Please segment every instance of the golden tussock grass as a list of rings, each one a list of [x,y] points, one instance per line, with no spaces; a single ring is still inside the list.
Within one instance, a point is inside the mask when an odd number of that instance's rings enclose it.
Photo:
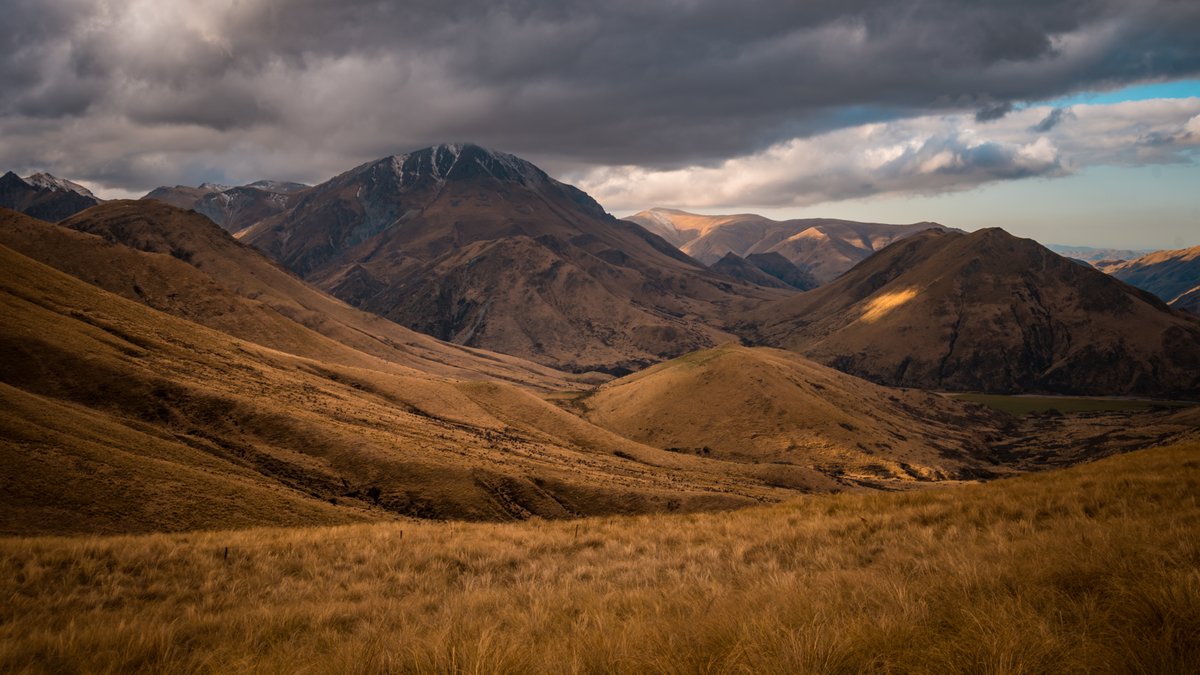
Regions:
[[[450,523],[390,524],[84,539],[46,538],[0,540],[0,671],[91,672],[138,671],[203,672],[966,672],[993,673],[1092,672],[1193,672],[1200,660],[1200,444],[1142,451],[1071,469],[934,492],[821,495],[737,512],[486,525]]]

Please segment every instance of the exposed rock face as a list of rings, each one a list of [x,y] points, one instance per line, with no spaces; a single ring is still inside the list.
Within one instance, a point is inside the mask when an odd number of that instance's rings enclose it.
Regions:
[[[56,222],[102,202],[85,188],[72,182],[43,173],[37,173],[23,179],[10,171],[0,177],[0,207],[11,209],[48,222]]]
[[[303,184],[277,181],[262,180],[242,186],[231,187],[206,183],[194,188],[186,186],[158,187],[142,198],[158,200],[179,208],[196,210],[229,232],[237,233],[256,223],[281,212],[295,204],[298,194],[309,187]]]
[[[1053,253],[1033,241],[1012,236],[997,228],[968,234],[931,230],[894,244],[830,284],[790,299],[765,305],[754,313],[751,328],[763,342],[796,350],[823,364],[885,384],[952,390],[1200,397],[1200,321],[1171,309],[1154,296]]]
[[[934,223],[898,224],[867,223],[830,219],[803,219],[776,221],[754,214],[704,216],[671,209],[654,208],[627,218],[679,247],[683,251],[705,264],[713,264],[730,251],[746,259],[755,254],[779,253],[802,271],[812,274],[817,283],[827,283],[890,243],[932,227],[942,227]]]
[[[612,218],[584,192],[553,179],[533,165],[517,157],[468,144],[437,146],[364,164],[300,194],[295,206],[248,229],[242,237],[299,275],[355,305],[443,339],[520,356],[565,369],[622,372],[730,338],[719,327],[724,316],[761,301],[782,297],[787,292],[729,282],[636,225]]]

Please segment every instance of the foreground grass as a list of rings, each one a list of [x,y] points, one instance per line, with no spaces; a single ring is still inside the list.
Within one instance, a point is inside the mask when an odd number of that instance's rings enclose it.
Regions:
[[[1196,404],[1191,402],[1098,397],[1042,396],[1015,395],[976,394],[950,394],[951,397],[959,400],[983,404],[999,411],[1018,416],[1055,410],[1061,413],[1100,412],[1140,412],[1160,408],[1178,408]]]
[[[1200,445],[1144,451],[1066,470],[975,486],[902,494],[842,494],[729,513],[497,525],[411,524],[89,539],[0,540],[0,671],[343,672],[1072,672],[1194,672],[1200,658]]]

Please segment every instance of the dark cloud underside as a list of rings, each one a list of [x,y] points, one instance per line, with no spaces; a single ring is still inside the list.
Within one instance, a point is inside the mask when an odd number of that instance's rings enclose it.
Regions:
[[[7,30],[0,31],[0,134],[24,129],[22,141],[0,144],[0,165],[67,165],[74,175],[132,187],[203,175],[196,162],[294,172],[280,177],[316,180],[358,161],[443,140],[469,139],[566,166],[616,164],[664,167],[710,163],[753,152],[776,142],[874,119],[890,119],[936,112],[977,112],[979,121],[999,119],[1020,102],[1147,79],[1200,74],[1200,4],[1190,0],[1095,0],[980,2],[976,0],[763,2],[575,2],[520,0],[445,2],[286,1],[98,3],[80,0],[0,0]]]

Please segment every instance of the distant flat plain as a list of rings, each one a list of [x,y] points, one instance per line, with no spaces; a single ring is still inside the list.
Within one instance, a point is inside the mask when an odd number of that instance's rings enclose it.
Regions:
[[[1053,411],[1064,413],[1091,412],[1138,412],[1164,408],[1180,408],[1197,405],[1197,402],[1113,397],[1086,397],[1043,395],[1016,395],[965,393],[949,393],[948,396],[959,400],[982,404],[1003,412],[1016,416]]]

